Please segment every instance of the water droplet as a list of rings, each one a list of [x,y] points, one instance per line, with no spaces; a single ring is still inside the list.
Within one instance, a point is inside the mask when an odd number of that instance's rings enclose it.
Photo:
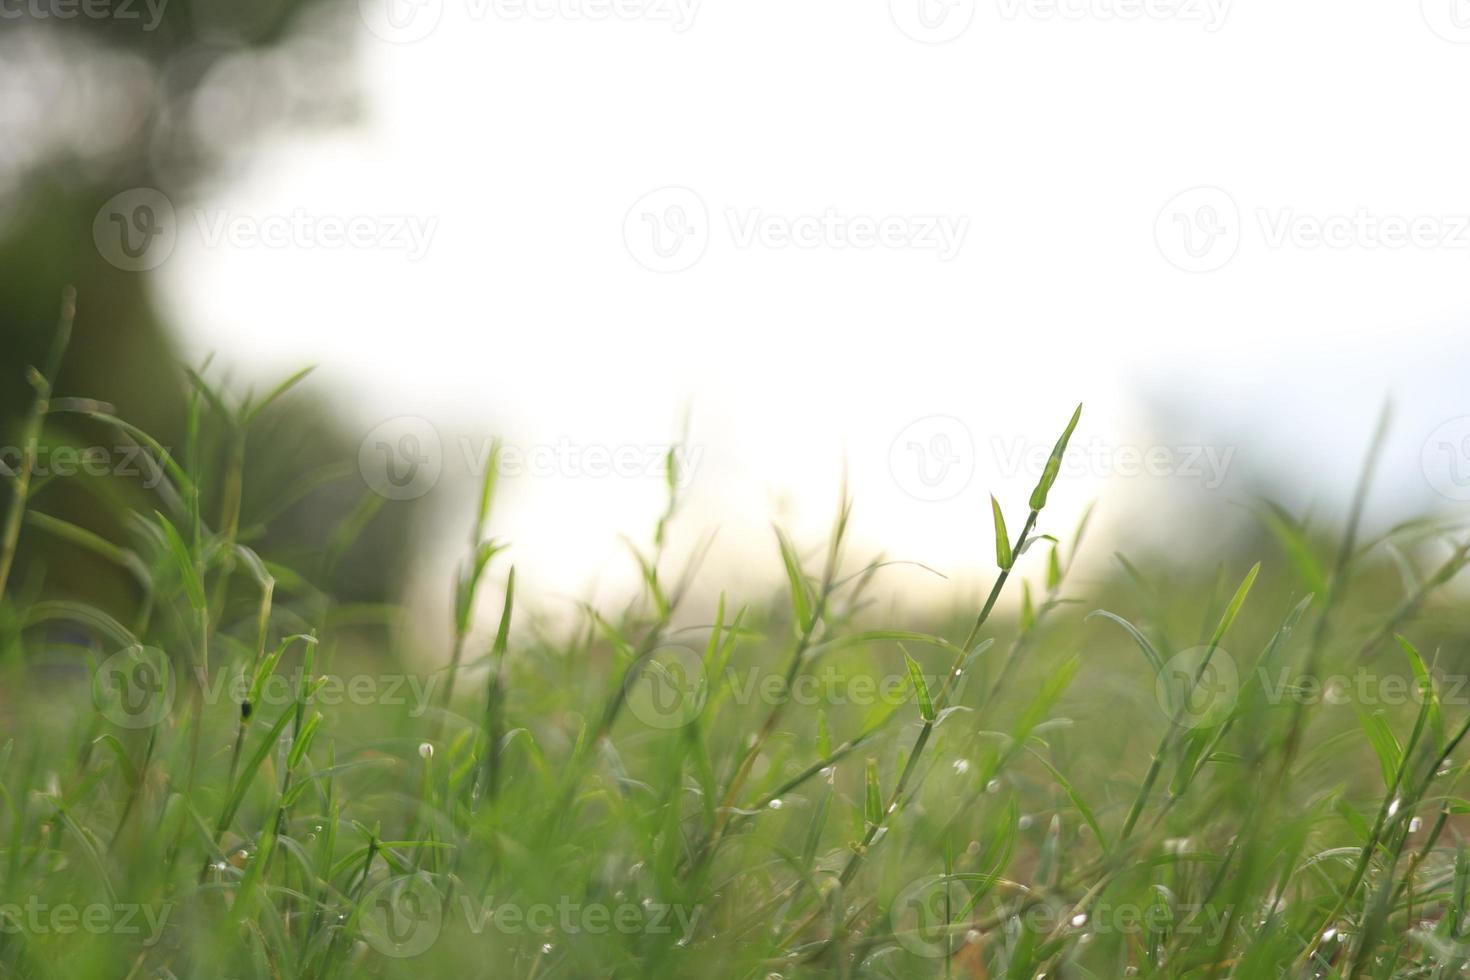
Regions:
[[[1408,829],[1410,833],[1415,833],[1422,827],[1422,821],[1420,817],[1415,816],[1410,820]]]
[[[428,742],[422,742],[418,748],[418,753],[420,757],[427,760],[433,757],[434,752],[434,748],[432,744]]]
[[[544,943],[541,947],[541,952],[544,954],[550,954],[553,950],[553,945],[550,943]]]
[[[1396,797],[1390,804],[1387,811],[1387,817],[1391,818],[1395,816],[1400,806],[1400,800]]]
[[[1080,928],[1086,924],[1087,920],[1087,915],[1083,913],[1078,913],[1070,918],[1070,924],[1075,928]]]
[[[1022,830],[1026,830],[1030,828],[1035,820],[1029,815],[1021,815],[1017,822],[1018,829]]]
[[[968,760],[962,759],[956,759],[953,764],[953,768],[956,773],[962,775],[968,772],[970,768],[970,764]]]
[[[981,942],[982,936],[981,931],[974,929],[969,929],[965,935],[965,942],[970,945],[975,945]]]
[[[784,804],[780,798],[775,798],[770,801],[768,805],[769,809],[774,810],[780,810]]]
[[[992,779],[988,781],[986,788],[986,792],[992,794],[998,793],[1002,786],[1001,780],[997,779]]]

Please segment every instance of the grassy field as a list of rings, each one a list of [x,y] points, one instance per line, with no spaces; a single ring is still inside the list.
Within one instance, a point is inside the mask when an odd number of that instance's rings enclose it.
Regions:
[[[1470,557],[1461,527],[1417,519],[1369,540],[1358,528],[1374,465],[1370,446],[1353,509],[1334,531],[1262,504],[1260,555],[1198,556],[1168,565],[1118,556],[1106,582],[1079,583],[1071,573],[1087,528],[1052,528],[1045,511],[1079,406],[1029,500],[994,500],[993,586],[935,622],[885,621],[894,570],[846,548],[854,511],[844,491],[827,541],[772,539],[771,564],[788,586],[779,597],[723,595],[712,616],[690,618],[689,597],[719,590],[664,554],[679,502],[671,453],[668,511],[636,553],[644,587],[623,609],[556,618],[514,588],[513,551],[497,538],[491,465],[452,603],[452,648],[425,670],[419,633],[400,611],[337,601],[318,586],[385,501],[370,493],[315,545],[309,571],[254,551],[270,501],[244,499],[253,428],[301,379],[245,401],[194,374],[185,443],[173,453],[83,392],[51,392],[71,319],[68,298],[51,361],[28,372],[36,398],[0,518],[0,975],[46,977],[614,976],[1137,977],[1447,977],[1465,972],[1470,855],[1461,838],[1470,708],[1452,581]],[[101,431],[154,463],[125,495],[98,493],[128,531],[115,541],[47,512],[56,477],[35,472],[43,447],[67,427]],[[129,600],[106,610],[47,587],[47,555],[129,575]]]

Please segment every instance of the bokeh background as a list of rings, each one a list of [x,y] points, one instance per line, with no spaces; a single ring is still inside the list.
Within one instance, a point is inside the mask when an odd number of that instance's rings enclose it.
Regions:
[[[1111,576],[1114,549],[1182,564],[1260,550],[1257,499],[1274,498],[1326,535],[1341,515],[1379,411],[1391,400],[1393,420],[1369,509],[1370,529],[1470,500],[1470,426],[1463,379],[1470,349],[1470,200],[1463,177],[1470,137],[1456,110],[1470,75],[1470,19],[1449,0],[1391,5],[1099,0],[890,0],[794,5],[765,0],[361,0],[26,2],[0,18],[0,423],[12,444],[29,396],[23,366],[41,360],[64,283],[79,287],[82,311],[58,392],[103,399],[170,446],[181,443],[184,362],[259,392],[308,363],[320,366],[250,443],[246,516],[271,514],[271,549],[315,553],[398,452],[420,452],[436,475],[389,501],[354,537],[327,587],[349,598],[444,605],[488,438],[500,435],[523,462],[507,469],[494,533],[513,542],[519,575],[544,602],[624,596],[638,575],[620,536],[645,540],[663,505],[662,449],[682,439],[687,483],[674,540],[685,551],[715,528],[711,580],[739,589],[776,583],[771,519],[809,540],[828,524],[845,471],[856,499],[858,548],[927,564],[950,578],[904,573],[897,603],[948,602],[989,575],[989,492],[1017,505],[1075,402],[1088,406],[1050,516],[1059,534],[1097,500],[1088,575]],[[56,488],[49,509],[106,533],[91,494],[134,492],[105,479]],[[89,567],[70,581],[62,561],[47,580],[59,588],[125,592]],[[96,441],[78,421],[48,433],[56,441]]]

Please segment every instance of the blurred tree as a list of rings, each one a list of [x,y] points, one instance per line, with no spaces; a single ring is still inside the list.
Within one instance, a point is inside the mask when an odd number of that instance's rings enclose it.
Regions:
[[[44,358],[64,284],[78,287],[80,313],[56,393],[102,399],[169,447],[181,444],[186,384],[156,298],[153,270],[132,268],[108,236],[140,232],[155,215],[138,209],[128,192],[148,187],[181,205],[210,180],[227,179],[267,137],[349,124],[356,116],[350,24],[356,7],[324,0],[28,0],[0,6],[0,224],[0,441],[13,447],[32,396],[23,371]],[[244,519],[273,502],[286,475],[330,459],[352,460],[356,447],[319,404],[298,393],[275,408],[277,428],[295,436],[251,441],[252,463],[245,486]],[[399,506],[386,509],[354,544],[329,585],[355,599],[380,600],[395,592],[411,515]],[[310,548],[312,534],[325,535],[364,491],[362,482],[347,477],[308,496],[280,519],[277,546]],[[117,540],[124,532],[96,503],[96,489],[56,483],[45,486],[36,506]],[[51,551],[46,581],[104,603],[129,601],[126,576],[109,577],[90,563],[59,561]],[[84,443],[109,438],[88,423],[60,415],[48,429],[47,440]],[[121,195],[117,217],[103,211]],[[26,533],[18,568],[26,564]],[[106,492],[139,493],[136,486]]]

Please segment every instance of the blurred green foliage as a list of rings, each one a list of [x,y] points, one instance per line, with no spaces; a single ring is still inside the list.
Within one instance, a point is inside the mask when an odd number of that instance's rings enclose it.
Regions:
[[[0,62],[9,65],[6,97],[15,110],[0,116],[0,139],[9,149],[0,172],[0,418],[0,445],[16,448],[31,395],[25,369],[40,363],[51,337],[62,287],[74,285],[82,299],[69,354],[55,388],[60,396],[79,393],[108,404],[172,448],[181,445],[186,385],[178,367],[173,325],[160,311],[154,273],[124,271],[107,261],[93,241],[93,222],[103,204],[124,189],[152,186],[179,202],[247,156],[258,139],[275,132],[322,129],[354,118],[350,32],[330,29],[351,12],[325,0],[265,0],[249,3],[167,0],[154,6],[106,0],[75,9],[51,1],[16,6],[0,24]],[[296,397],[273,410],[270,433],[251,441],[251,483],[245,488],[247,513],[277,500],[289,476],[352,460],[357,446],[321,400]],[[373,524],[327,584],[350,597],[379,600],[397,593],[412,523],[412,509],[403,506]],[[130,590],[120,574],[80,569],[65,549],[48,554],[43,574],[27,549],[18,557],[22,575],[114,608],[129,601]],[[113,478],[48,487],[38,507],[109,537],[121,531],[108,509],[94,506],[98,494],[138,498],[138,487]],[[354,504],[362,485],[352,480],[325,485],[281,516],[274,532],[309,548]],[[114,440],[73,416],[59,416],[48,423],[45,439],[53,444],[113,446]],[[12,491],[6,480],[0,502]]]

